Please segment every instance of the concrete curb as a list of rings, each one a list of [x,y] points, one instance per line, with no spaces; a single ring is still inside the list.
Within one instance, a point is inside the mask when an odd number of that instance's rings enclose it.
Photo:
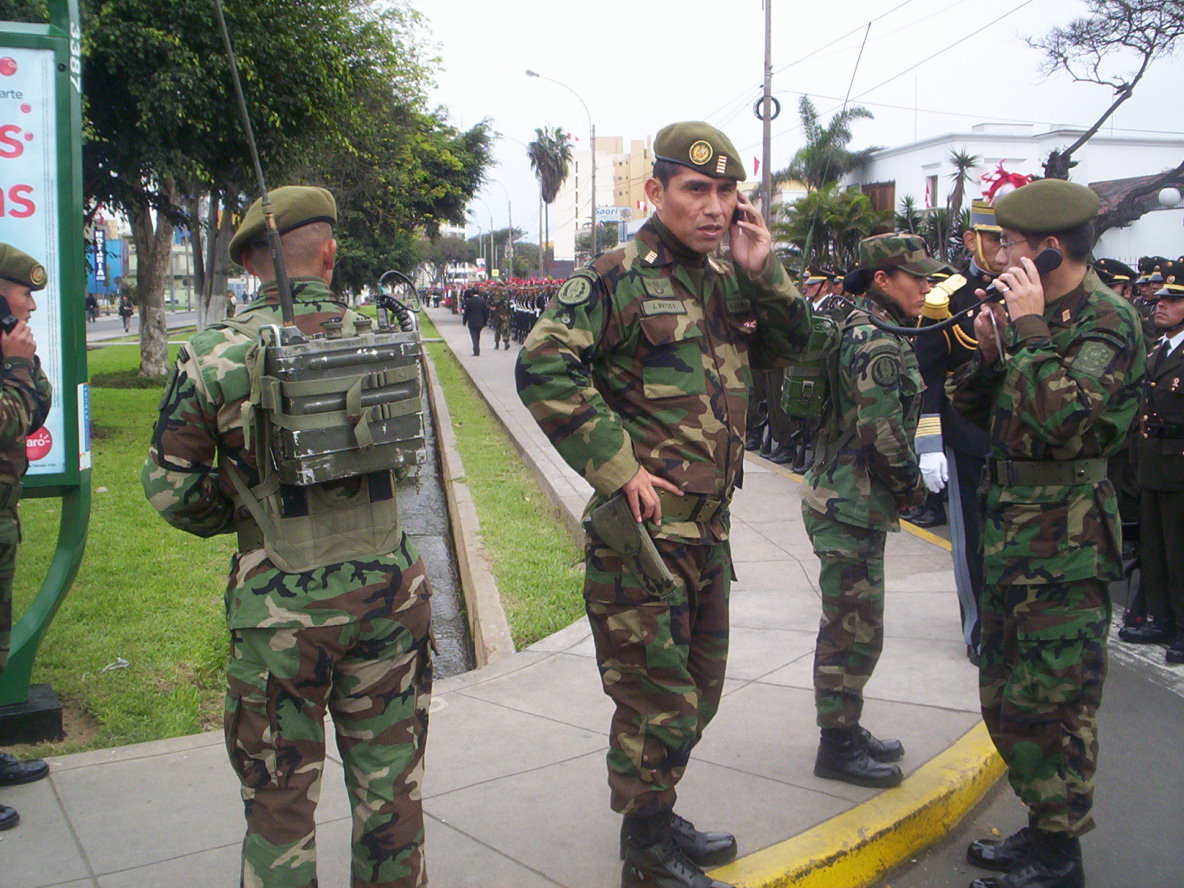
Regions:
[[[742,888],[831,888],[840,885],[856,888],[868,886],[914,854],[946,835],[992,786],[1004,772],[1003,762],[997,755],[985,727],[981,722],[943,753],[930,760],[896,789],[885,790],[874,798],[791,839],[746,856],[712,872],[714,877]]]
[[[450,523],[477,668],[487,665],[514,653],[515,648],[487,553],[481,536],[479,519],[465,477],[464,466],[457,448],[449,411],[430,355],[425,348],[422,352],[440,455],[443,485],[448,505]]]

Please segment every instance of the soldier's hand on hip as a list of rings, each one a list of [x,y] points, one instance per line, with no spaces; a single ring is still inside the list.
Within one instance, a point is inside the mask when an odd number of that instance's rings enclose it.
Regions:
[[[751,202],[744,194],[737,192],[737,214],[730,228],[731,255],[737,265],[752,276],[757,276],[764,270],[766,262],[771,250],[772,238],[761,214],[755,210]]]
[[[634,477],[623,485],[620,490],[625,496],[635,521],[649,520],[659,525],[662,517],[661,507],[656,488],[661,488],[681,497],[682,492],[678,487],[665,479],[650,473],[643,468],[639,468]]]
[[[0,350],[6,358],[18,357],[32,360],[36,352],[36,343],[30,328],[22,321],[18,321],[12,332],[0,336]]]

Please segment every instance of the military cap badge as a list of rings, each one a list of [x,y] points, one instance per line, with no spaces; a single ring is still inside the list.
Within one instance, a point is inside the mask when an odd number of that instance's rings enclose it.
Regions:
[[[705,140],[696,140],[689,148],[688,155],[692,163],[700,166],[706,164],[711,158],[714,152],[710,143]]]
[[[29,273],[29,279],[31,284],[35,287],[43,287],[47,282],[47,273],[45,267],[39,263],[32,266]]]

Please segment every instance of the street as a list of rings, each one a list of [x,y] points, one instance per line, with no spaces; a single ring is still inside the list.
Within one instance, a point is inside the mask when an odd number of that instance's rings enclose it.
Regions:
[[[101,315],[94,323],[88,322],[86,326],[88,342],[96,342],[121,337],[126,335],[139,335],[139,319],[138,314],[133,316],[130,320],[130,328],[127,334],[123,330],[122,320],[116,313],[109,316]],[[166,312],[167,323],[169,330],[195,324],[197,315],[196,310],[180,311],[170,311]]]

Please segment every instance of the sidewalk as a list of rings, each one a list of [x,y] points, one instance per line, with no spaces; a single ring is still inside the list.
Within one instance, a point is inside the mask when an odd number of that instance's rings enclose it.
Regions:
[[[874,731],[904,741],[906,781],[901,788],[877,792],[813,777],[816,736],[810,670],[818,616],[817,565],[801,523],[796,477],[752,456],[733,507],[733,550],[738,578],[732,593],[732,633],[727,685],[719,714],[695,752],[680,789],[679,812],[703,826],[733,830],[745,855],[715,875],[745,886],[871,884],[879,874],[942,834],[1001,772],[979,723],[975,669],[965,660],[948,553],[929,539],[908,533],[891,536],[887,549],[886,643],[869,689],[864,722]],[[428,820],[428,865],[432,886],[616,888],[621,872],[616,850],[619,818],[609,810],[604,759],[611,705],[600,689],[589,632],[584,621],[482,669],[439,682],[434,696],[423,798]],[[242,822],[237,783],[227,765],[220,732],[57,758],[49,780],[4,791],[3,799],[21,810],[22,826],[0,836],[1,888],[64,886],[206,888],[235,885]],[[576,522],[589,488],[561,461],[517,399],[513,378],[514,351],[493,351],[489,331],[481,356],[474,358],[460,318],[441,309],[428,312],[524,454]],[[349,820],[336,750],[331,750],[318,816],[321,886],[343,888],[347,884]]]

